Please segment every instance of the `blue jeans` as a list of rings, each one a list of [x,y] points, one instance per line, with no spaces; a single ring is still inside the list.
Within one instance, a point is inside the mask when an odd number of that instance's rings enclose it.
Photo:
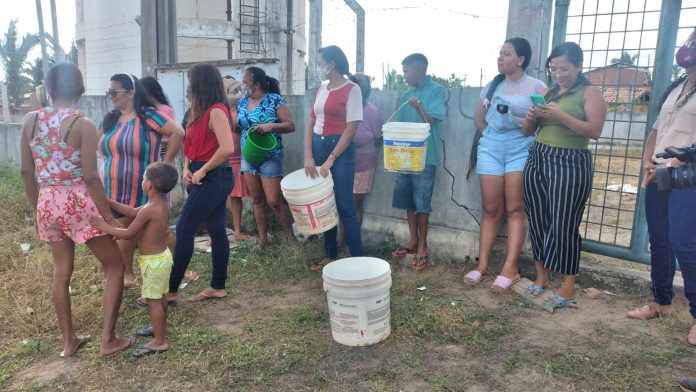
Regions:
[[[331,169],[334,186],[335,199],[340,220],[344,228],[346,243],[352,257],[363,256],[360,229],[353,197],[353,188],[355,169],[355,149],[353,143],[336,159]],[[313,134],[313,159],[318,167],[326,161],[336,145],[340,137],[335,135],[323,136]],[[327,258],[337,259],[337,226],[324,233],[325,254]]]
[[[211,239],[212,255],[212,277],[209,286],[215,289],[224,289],[227,276],[227,269],[229,257],[229,242],[226,232],[225,220],[226,216],[226,200],[234,185],[234,178],[232,170],[227,162],[206,173],[201,185],[192,185],[176,226],[176,244],[173,257],[173,265],[169,281],[169,292],[176,293],[187,269],[193,254],[195,233],[198,226],[205,223]],[[204,162],[190,162],[190,170],[194,172],[203,166]]]
[[[696,218],[696,188],[691,188],[662,192],[658,191],[656,184],[652,183],[647,187],[645,204],[651,251],[651,269],[652,291],[656,303],[663,305],[670,305],[674,294],[673,283],[677,261],[679,262],[684,282],[685,294],[689,302],[691,315],[696,319]]]

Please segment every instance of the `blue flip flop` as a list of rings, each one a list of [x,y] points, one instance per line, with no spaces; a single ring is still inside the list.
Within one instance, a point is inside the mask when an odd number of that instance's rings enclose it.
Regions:
[[[535,299],[539,298],[546,290],[546,288],[542,286],[539,286],[534,284],[530,284],[526,289],[527,292],[526,295],[528,298]]]
[[[154,336],[154,333],[152,325],[147,325],[135,331],[136,336],[143,337],[149,337]]]
[[[145,344],[138,346],[137,349],[132,352],[132,356],[135,358],[140,358],[151,355],[155,354],[159,354],[167,351],[169,350],[158,350],[151,347]]]
[[[574,299],[567,299],[559,296],[553,293],[551,293],[544,301],[544,305],[552,311],[558,309],[569,307],[577,307],[577,300],[573,298]]]

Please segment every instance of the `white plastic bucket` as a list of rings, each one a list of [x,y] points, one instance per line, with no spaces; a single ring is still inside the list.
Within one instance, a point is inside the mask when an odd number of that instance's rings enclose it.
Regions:
[[[332,333],[334,340],[339,343],[351,346],[359,346],[377,343],[387,338],[390,334],[390,303],[391,269],[389,263],[380,259],[369,257],[354,257],[335,261],[325,266],[322,271],[324,292],[326,292]]]
[[[309,235],[322,233],[334,227],[338,224],[339,219],[336,207],[333,181],[330,173],[326,178],[319,176],[313,179],[306,176],[303,168],[284,177],[281,181],[281,189],[288,204],[294,220],[300,232],[305,235]]]
[[[390,122],[383,125],[384,149],[384,162],[385,170],[396,172],[416,173],[422,171],[425,166],[428,145],[427,142],[429,135],[430,125],[426,123]]]

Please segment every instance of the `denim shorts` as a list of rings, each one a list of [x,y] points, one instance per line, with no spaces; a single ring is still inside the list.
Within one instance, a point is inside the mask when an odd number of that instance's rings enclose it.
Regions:
[[[241,159],[241,173],[247,173],[258,176],[267,177],[284,177],[284,155],[282,150],[278,151],[273,151],[268,153],[260,165],[254,165],[245,160],[243,155]]]
[[[480,140],[478,148],[476,169],[479,174],[486,175],[502,176],[506,173],[513,172],[522,172],[524,168],[527,158],[529,149],[534,142],[534,136],[527,137],[517,131],[507,131],[503,132],[490,128],[486,128]]]
[[[417,174],[397,174],[393,196],[392,207],[400,209],[413,210],[417,213],[429,214],[432,210],[431,201],[433,191],[436,172],[436,166],[428,164],[426,164],[424,170]]]

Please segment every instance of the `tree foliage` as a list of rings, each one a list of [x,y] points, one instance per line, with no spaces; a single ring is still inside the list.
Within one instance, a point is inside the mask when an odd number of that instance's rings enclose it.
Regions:
[[[0,58],[5,70],[5,80],[10,98],[15,105],[19,105],[22,100],[22,95],[27,91],[30,86],[30,78],[23,73],[28,55],[32,48],[39,43],[39,37],[35,34],[26,34],[19,42],[17,31],[17,20],[11,20],[4,37],[0,42]]]
[[[396,70],[389,70],[385,76],[385,81],[383,86],[383,90],[388,91],[395,91],[400,93],[408,89],[408,87],[402,74],[398,74]],[[466,78],[463,79],[458,77],[453,73],[452,73],[449,78],[444,78],[433,75],[431,77],[433,82],[443,85],[446,88],[458,88],[466,86]]]
[[[610,60],[611,64],[635,65],[637,64],[637,61],[639,57],[638,53],[631,55],[630,53],[626,52],[622,52],[619,58],[613,58]]]

